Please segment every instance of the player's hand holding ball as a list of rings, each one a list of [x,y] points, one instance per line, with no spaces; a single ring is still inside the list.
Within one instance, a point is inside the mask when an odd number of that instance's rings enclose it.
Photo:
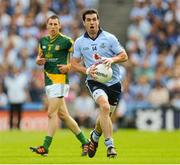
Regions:
[[[111,63],[108,67],[106,63],[99,63],[95,66],[96,70],[96,71],[94,79],[99,82],[102,83],[106,83],[112,79],[112,75],[113,71],[112,72]]]
[[[89,75],[95,80],[101,83],[106,83],[111,80],[112,76],[112,71],[111,67],[107,66],[106,64],[101,62],[91,66],[92,67],[87,68],[86,73],[88,75]]]
[[[89,75],[94,79],[95,79],[96,73],[96,67],[97,66],[94,65],[90,66],[90,67],[86,69],[86,74]]]
[[[93,65],[88,68],[87,67],[86,74],[89,75],[95,80],[101,83],[106,83],[111,80],[112,76],[112,73],[111,64],[114,62],[112,58],[103,57],[98,54],[94,54],[94,56],[93,56],[97,63]]]
[[[110,68],[112,63],[114,62],[112,58],[110,58],[102,57],[102,61],[104,65],[105,64],[108,68]]]
[[[96,53],[96,54],[93,55],[94,59],[98,62],[102,62],[103,63],[109,68],[110,68],[112,63],[114,62],[112,58],[103,57],[100,55]]]

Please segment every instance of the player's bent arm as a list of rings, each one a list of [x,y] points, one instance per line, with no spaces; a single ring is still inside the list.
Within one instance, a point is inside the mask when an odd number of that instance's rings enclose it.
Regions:
[[[112,58],[113,63],[119,63],[126,62],[128,60],[128,56],[126,52],[124,51],[121,52],[115,56],[113,57]]]
[[[44,65],[46,61],[44,57],[42,57],[39,53],[38,56],[36,58],[36,64],[39,65]]]
[[[105,58],[103,59],[103,63],[106,64],[107,67],[111,67],[111,64],[114,63],[120,63],[124,62],[128,60],[128,57],[125,51],[122,51],[122,52],[111,58]]]
[[[70,63],[66,65],[60,64],[57,65],[57,66],[61,73],[65,74],[69,72],[71,69],[71,64]]]
[[[71,66],[72,70],[82,73],[88,75],[93,78],[95,78],[96,70],[95,65],[90,66],[92,67],[87,68],[80,64],[81,60],[82,59],[78,58],[73,57],[71,60]]]
[[[36,64],[39,65],[44,65],[46,61],[45,58],[45,57],[41,48],[40,43],[38,46],[38,54],[36,58]]]
[[[77,58],[73,57],[72,59],[71,57],[71,66],[72,70],[85,74],[86,74],[86,70],[87,70],[84,66],[80,64],[81,62],[81,58]]]

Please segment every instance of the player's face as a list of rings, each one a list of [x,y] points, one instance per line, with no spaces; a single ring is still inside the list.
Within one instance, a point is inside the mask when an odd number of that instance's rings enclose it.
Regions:
[[[92,34],[96,34],[98,32],[99,28],[99,19],[98,19],[96,14],[87,14],[85,18],[85,21],[83,23],[85,28],[88,33]]]
[[[59,19],[49,19],[48,23],[47,24],[47,28],[49,35],[53,37],[54,36],[58,33],[59,33],[60,28],[60,24],[58,20]]]

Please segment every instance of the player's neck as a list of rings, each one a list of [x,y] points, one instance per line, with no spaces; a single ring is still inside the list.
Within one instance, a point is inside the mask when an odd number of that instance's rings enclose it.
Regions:
[[[90,38],[95,39],[97,37],[98,33],[99,32],[95,33],[88,33],[88,34]]]
[[[53,35],[50,34],[49,36],[51,40],[52,39],[56,38],[59,33],[57,33]]]

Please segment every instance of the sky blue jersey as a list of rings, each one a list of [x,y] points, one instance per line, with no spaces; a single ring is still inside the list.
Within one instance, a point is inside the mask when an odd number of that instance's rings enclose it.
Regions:
[[[100,56],[105,57],[111,58],[111,57],[115,56],[123,51],[124,49],[121,45],[118,40],[114,35],[110,33],[100,29],[98,33],[98,35],[94,40],[89,37],[87,33],[87,32],[81,36],[76,40],[74,44],[74,48],[73,57],[78,58],[82,58],[84,62],[86,68],[87,68],[96,63],[97,63],[97,61],[94,57],[95,54],[99,54]],[[113,75],[112,79],[108,82],[105,84],[109,86],[121,81],[122,75],[121,68],[119,64],[112,64]],[[89,75],[87,78],[88,80],[91,79],[92,79]]]

